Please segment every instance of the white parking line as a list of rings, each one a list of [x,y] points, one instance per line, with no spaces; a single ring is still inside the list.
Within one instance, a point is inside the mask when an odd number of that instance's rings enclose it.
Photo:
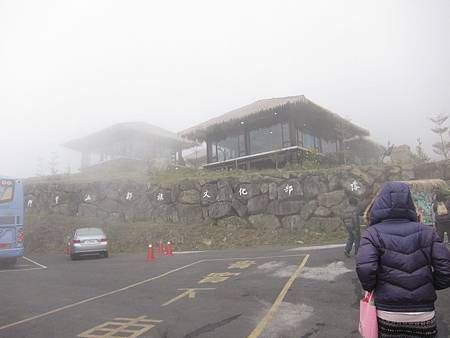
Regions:
[[[290,252],[295,251],[304,251],[321,250],[328,249],[345,247],[345,244],[332,244],[328,245],[325,245],[309,246],[294,248],[288,249],[284,251]]]
[[[202,253],[207,251],[204,250],[202,251],[187,251],[173,252],[174,255],[178,255],[189,254]]]
[[[128,290],[148,283],[152,281],[160,279],[165,277],[176,272],[183,270],[189,267],[197,265],[201,263],[219,261],[229,261],[233,260],[254,259],[271,259],[276,258],[299,257],[305,255],[296,255],[269,256],[248,257],[240,258],[233,257],[235,258],[202,259],[175,269],[166,272],[160,275],[146,279],[136,283],[108,292],[67,305],[30,317],[26,318],[22,320],[1,326],[0,325],[0,330],[2,330],[38,319],[44,317],[93,301],[109,296],[117,294]]]
[[[37,262],[33,260],[24,256],[23,258],[28,261],[36,265],[41,267],[41,268],[45,269],[48,267]]]
[[[41,318],[68,309],[75,307],[79,305],[99,299],[125,291],[147,283],[151,281],[159,279],[178,271],[182,270],[194,265],[204,262],[204,260],[200,260],[190,264],[171,270],[158,276],[149,278],[139,282],[105,293],[64,306],[30,317],[16,322],[0,326],[0,330],[2,330]]]
[[[37,267],[31,267],[31,265],[16,265],[11,268],[7,269],[1,269],[0,272],[21,272],[25,271],[38,270],[47,269],[47,266],[41,264],[31,259],[24,256],[22,258],[36,266]]]

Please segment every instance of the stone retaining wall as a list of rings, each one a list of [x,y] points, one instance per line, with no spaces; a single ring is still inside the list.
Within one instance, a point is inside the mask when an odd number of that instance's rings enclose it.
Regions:
[[[122,182],[62,183],[49,183],[27,184],[25,201],[27,218],[53,214],[74,217],[87,217],[98,220],[99,225],[107,223],[153,222],[171,224],[204,224],[273,230],[279,228],[295,231],[309,229],[317,232],[326,231],[334,231],[342,227],[341,217],[343,210],[347,207],[350,196],[355,196],[361,201],[369,200],[382,183],[391,180],[413,179],[414,173],[409,169],[403,169],[397,165],[384,167],[344,167],[336,169],[311,172],[281,172],[271,176],[255,175],[250,177],[230,178],[207,181],[186,180],[170,185],[147,184],[130,181]]]
[[[445,160],[447,161],[431,162],[422,164],[415,167],[414,171],[416,179],[442,179],[448,181],[450,180],[450,160]]]

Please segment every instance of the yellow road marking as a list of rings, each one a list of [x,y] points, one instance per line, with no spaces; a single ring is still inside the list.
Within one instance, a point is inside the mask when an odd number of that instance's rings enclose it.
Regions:
[[[211,273],[206,276],[201,280],[198,282],[199,284],[208,283],[219,283],[224,281],[230,278],[231,277],[240,275],[240,273],[224,272],[220,272],[222,273]]]
[[[116,318],[112,321],[106,322],[82,333],[77,336],[83,338],[101,338],[114,337],[135,338],[150,330],[155,326],[154,324],[160,323],[163,321],[159,320],[146,319],[146,316],[142,316],[135,318]]]
[[[289,255],[284,255],[266,256],[248,257],[244,257],[224,258],[206,259],[204,260],[205,262],[212,261],[223,261],[238,260],[257,259],[267,259],[280,258],[299,257],[304,257],[304,254],[293,254]]]
[[[289,289],[295,280],[300,274],[310,256],[308,253],[304,258],[297,269],[290,278],[287,282],[275,301],[271,308],[261,321],[259,323],[256,328],[252,331],[248,338],[257,338],[262,332],[269,322],[273,317],[276,312],[284,299]]]
[[[122,292],[149,282],[158,279],[165,277],[171,274],[184,269],[204,262],[225,261],[239,260],[252,259],[267,259],[278,258],[301,257],[305,255],[301,254],[293,254],[291,255],[265,256],[251,257],[236,257],[230,258],[208,259],[199,260],[190,264],[181,267],[176,269],[171,270],[158,276],[147,279],[125,287],[102,294],[61,307],[15,322],[1,326],[0,325],[0,330],[2,330],[22,324],[72,308],[89,302]],[[26,271],[24,270],[7,270],[10,271]],[[35,269],[42,269],[40,268],[32,268]]]
[[[154,280],[162,278],[168,275],[192,266],[203,262],[203,260],[199,260],[190,264],[174,269],[155,277],[150,278],[122,288],[115,290],[96,296],[74,303],[42,313],[16,322],[0,326],[0,330],[1,330],[15,326],[56,313],[64,310],[72,308],[85,303],[89,302],[128,290],[149,282]]]
[[[185,292],[163,304],[162,305],[163,307],[168,305],[174,302],[187,296],[188,296],[189,299],[191,299],[195,298],[196,294],[196,291],[211,290],[215,290],[215,288],[182,288],[177,290],[182,291],[186,290],[185,291]]]

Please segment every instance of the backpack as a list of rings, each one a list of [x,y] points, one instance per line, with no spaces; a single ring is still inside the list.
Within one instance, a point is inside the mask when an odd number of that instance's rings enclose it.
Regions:
[[[345,210],[344,211],[343,217],[343,221],[346,226],[347,227],[352,228],[356,228],[360,226],[360,222],[358,210],[355,206],[355,208],[349,208]]]

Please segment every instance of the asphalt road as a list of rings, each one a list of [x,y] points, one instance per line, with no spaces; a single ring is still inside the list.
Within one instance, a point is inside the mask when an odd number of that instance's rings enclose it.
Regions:
[[[15,269],[0,269],[0,337],[31,337],[36,338],[97,337],[213,338],[263,337],[284,338],[329,337],[359,337],[357,330],[361,290],[354,271],[354,261],[345,257],[341,248],[314,249],[282,248],[261,248],[244,250],[215,251],[160,257],[152,262],[145,262],[145,255],[113,254],[107,259],[90,258],[72,262],[62,254],[35,256],[20,261]],[[437,306],[440,337],[449,337],[450,310],[449,291],[441,291]]]

